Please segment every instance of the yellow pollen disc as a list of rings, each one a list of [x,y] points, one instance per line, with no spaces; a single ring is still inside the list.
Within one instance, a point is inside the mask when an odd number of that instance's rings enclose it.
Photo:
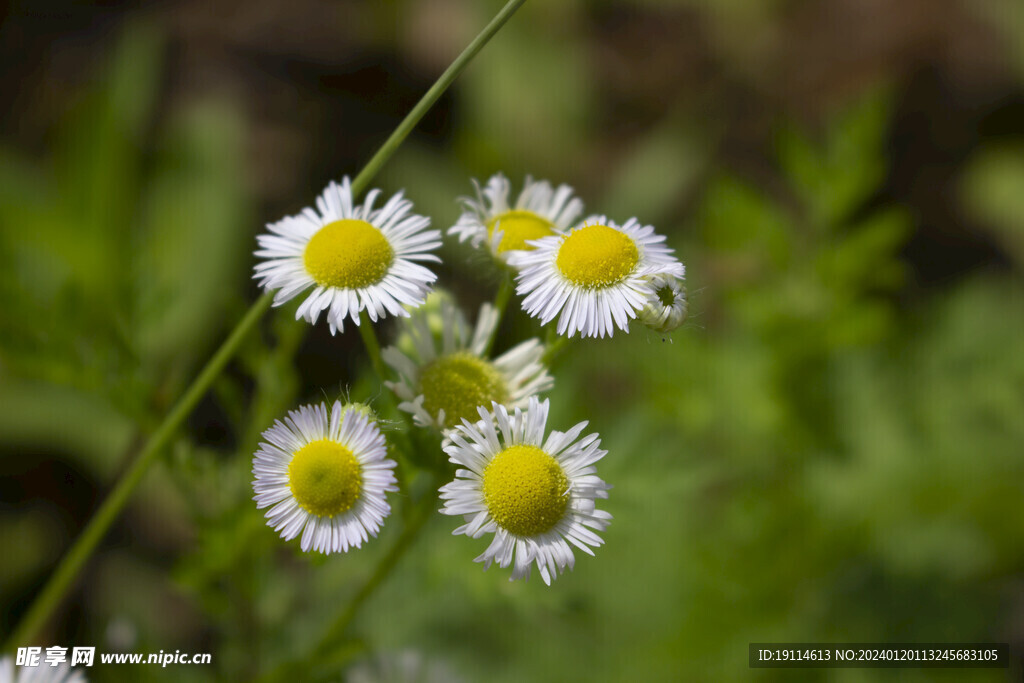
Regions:
[[[487,225],[488,235],[493,235],[496,225],[502,233],[502,237],[496,250],[500,253],[511,250],[534,250],[533,246],[526,244],[527,240],[534,240],[556,234],[552,222],[530,211],[518,210],[512,210],[499,215],[489,221]]]
[[[288,467],[289,486],[296,501],[306,512],[323,517],[331,517],[348,511],[359,499],[363,484],[360,464],[349,449],[334,441],[323,439],[309,443],[295,453]]]
[[[319,286],[352,289],[376,284],[385,276],[393,261],[394,255],[392,247],[379,229],[365,221],[357,219],[342,219],[326,225],[313,235],[304,252],[305,269]]]
[[[508,403],[509,396],[505,378],[489,363],[468,352],[461,351],[438,358],[423,368],[420,374],[420,391],[424,397],[423,407],[429,415],[437,416],[442,408],[445,412],[445,427],[450,428],[461,423],[463,417],[473,422],[479,419],[477,408],[482,405],[490,409],[492,401],[502,404]]]
[[[559,249],[556,260],[558,269],[572,283],[587,289],[598,289],[612,286],[622,281],[633,271],[639,261],[639,253],[636,244],[629,236],[608,226],[597,224],[578,229],[565,238]]]
[[[485,503],[491,516],[498,525],[517,536],[530,537],[545,533],[555,526],[563,517],[569,501],[569,485],[567,476],[554,458],[536,446],[516,445],[508,448],[497,454],[486,467],[483,474],[483,490]]]

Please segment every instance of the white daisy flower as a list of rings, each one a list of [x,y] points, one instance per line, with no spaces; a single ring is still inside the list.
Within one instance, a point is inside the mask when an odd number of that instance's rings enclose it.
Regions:
[[[525,407],[529,397],[548,390],[553,386],[553,379],[541,362],[545,347],[536,339],[524,341],[493,360],[486,358],[486,349],[499,321],[497,310],[488,303],[481,307],[475,328],[470,328],[464,316],[450,300],[442,299],[440,303],[441,331],[440,338],[432,332],[429,316],[425,311],[416,311],[404,325],[409,342],[405,351],[395,345],[383,350],[382,358],[399,375],[399,381],[385,383],[402,401],[398,407],[411,414],[417,425],[450,429],[465,419],[476,419],[478,407],[495,403],[512,407]]]
[[[511,250],[532,250],[527,241],[561,233],[570,227],[583,211],[583,201],[573,196],[573,189],[564,183],[554,190],[548,181],[534,181],[528,176],[514,206],[509,204],[510,184],[502,173],[491,176],[482,192],[475,179],[476,198],[460,198],[464,210],[456,223],[448,232],[459,237],[460,242],[470,241],[474,248],[486,242],[488,249],[496,257],[504,261]]]
[[[37,666],[17,666],[14,659],[9,656],[0,658],[0,683],[86,683],[86,678],[81,670],[74,669],[65,661],[53,667],[46,663],[45,658],[41,655]]]
[[[255,266],[255,277],[266,290],[278,289],[274,299],[275,306],[285,303],[310,287],[315,288],[297,310],[296,317],[314,323],[324,310],[332,333],[342,329],[347,316],[358,326],[360,312],[365,309],[373,322],[387,315],[408,316],[403,304],[415,307],[422,303],[437,275],[415,261],[440,261],[431,251],[441,245],[441,232],[427,229],[430,219],[411,213],[412,203],[399,192],[393,196],[379,209],[372,208],[381,191],[371,189],[362,205],[354,205],[349,179],[345,176],[340,185],[332,181],[317,200],[316,206],[267,226],[271,233],[256,237],[260,246],[255,255],[266,260]]]
[[[639,315],[639,320],[646,326],[660,333],[668,333],[678,328],[687,319],[688,311],[686,289],[682,278],[665,275],[658,275],[650,278],[650,285],[654,292],[649,298],[647,304]]]
[[[595,507],[596,498],[607,498],[608,485],[596,475],[594,464],[606,454],[596,433],[577,439],[588,422],[581,422],[565,433],[553,430],[545,441],[545,427],[550,403],[532,398],[525,413],[517,408],[511,417],[505,407],[493,404],[493,412],[479,408],[480,422],[473,424],[466,421],[450,433],[445,451],[452,462],[466,469],[457,469],[455,480],[441,488],[442,514],[463,516],[466,523],[452,532],[475,538],[493,532],[492,544],[474,561],[483,562],[486,570],[495,560],[503,569],[514,563],[511,579],[528,578],[535,562],[546,585],[560,573],[575,566],[572,545],[589,554],[604,542],[594,531],[604,531],[612,515]]]
[[[397,464],[387,457],[385,440],[369,410],[358,404],[347,406],[335,401],[329,413],[325,404],[301,407],[263,433],[264,441],[254,456],[253,467],[255,499],[259,509],[273,506],[266,514],[269,524],[287,541],[301,534],[302,551],[314,550],[326,554],[357,548],[371,536],[375,537],[383,521],[391,512],[384,493],[397,490],[393,469]]]
[[[684,266],[671,255],[672,251],[663,244],[665,237],[655,234],[652,226],[643,226],[633,217],[620,227],[603,216],[594,216],[567,234],[542,238],[533,242],[535,250],[514,252],[509,259],[510,265],[521,269],[517,276],[517,293],[525,297],[522,303],[523,309],[546,324],[561,312],[556,332],[571,337],[578,331],[582,336],[601,337],[612,336],[615,326],[628,333],[628,324],[646,305],[654,291],[649,279],[656,275],[684,276]]]

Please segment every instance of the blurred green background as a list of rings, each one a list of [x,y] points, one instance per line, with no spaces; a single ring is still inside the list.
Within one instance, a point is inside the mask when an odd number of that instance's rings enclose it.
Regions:
[[[691,318],[668,339],[643,330],[573,345],[556,371],[552,427],[589,419],[608,450],[599,474],[615,487],[605,508],[615,516],[604,547],[554,584],[507,582],[507,571],[472,564],[487,542],[452,536],[453,520],[437,515],[393,576],[365,607],[335,661],[334,679],[372,680],[374,663],[412,652],[440,677],[468,681],[1019,680],[1024,623],[1024,8],[1016,0],[613,0],[529,1],[429,115],[373,184],[390,192],[402,188],[439,229],[452,225],[470,180],[502,170],[519,186],[525,173],[575,186],[590,211],[655,224],[688,267]],[[70,2],[13,1],[0,27],[0,340],[0,630],[8,633],[146,436],[258,292],[250,280],[255,236],[267,222],[308,205],[328,180],[355,173],[451,59],[500,6],[491,0]],[[268,316],[138,492],[38,643],[126,651],[212,652],[212,666],[92,667],[89,680],[246,680],[310,647],[394,538],[394,527],[358,552],[327,558],[304,556],[269,530],[251,500],[251,454],[263,428],[300,402],[377,396],[357,337],[295,322],[286,309]],[[1010,641],[1015,661],[1010,671],[750,670],[746,644],[756,641]],[[440,281],[471,310],[493,293],[495,279],[460,244],[444,247]],[[505,322],[508,339],[533,327],[521,314]]]

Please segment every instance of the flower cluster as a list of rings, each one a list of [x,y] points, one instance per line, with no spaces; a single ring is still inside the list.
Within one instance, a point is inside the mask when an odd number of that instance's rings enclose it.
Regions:
[[[583,211],[582,201],[574,197],[572,189],[564,184],[553,190],[549,182],[528,179],[514,206],[509,203],[510,185],[502,174],[491,177],[482,193],[477,184],[477,199],[463,198],[464,212],[448,233],[477,247],[485,244],[493,255],[516,271],[517,293],[524,297],[523,310],[546,325],[558,316],[557,334],[597,337],[612,336],[616,327],[628,333],[628,323],[649,307],[665,307],[658,295],[660,282],[667,281],[681,289],[685,270],[664,244],[665,238],[632,217],[620,226],[606,216],[596,215],[577,222]],[[678,316],[672,322],[682,324]]]
[[[403,318],[395,342],[381,352],[381,381],[393,394],[414,428],[435,431],[452,468],[439,492],[443,514],[463,518],[453,533],[493,539],[476,561],[512,568],[512,579],[528,577],[535,566],[546,584],[574,565],[574,548],[591,555],[612,515],[596,507],[611,487],[596,475],[596,464],[605,454],[597,434],[584,434],[585,421],[564,432],[548,429],[549,401],[538,397],[555,385],[547,364],[549,349],[536,338],[512,343],[501,355],[491,356],[506,300],[482,305],[472,326],[451,299],[432,291],[436,276],[421,263],[440,260],[433,253],[441,243],[441,232],[429,229],[430,219],[412,213],[412,204],[400,192],[376,209],[377,189],[356,205],[349,180],[330,184],[312,208],[267,226],[271,234],[259,235],[255,276],[266,290],[276,290],[274,305],[280,305],[312,288],[295,313],[313,324],[324,312],[332,334],[344,329],[344,320],[376,322],[389,315]],[[471,198],[462,198],[463,213],[447,233],[488,255],[493,268],[514,281],[524,312],[546,325],[557,318],[556,331],[565,338],[611,336],[635,320],[661,333],[676,329],[687,317],[684,268],[654,229],[632,218],[620,224],[600,214],[580,221],[584,205],[569,186],[528,179],[513,203],[508,179],[497,173]],[[298,408],[265,432],[253,463],[255,502],[285,541],[299,537],[302,551],[345,552],[375,536],[392,510],[385,494],[399,490],[392,455],[403,453],[385,437],[381,421],[367,405],[336,402]]]

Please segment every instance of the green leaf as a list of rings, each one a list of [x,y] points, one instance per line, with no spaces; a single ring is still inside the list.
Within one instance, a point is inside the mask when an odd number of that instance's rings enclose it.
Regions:
[[[1024,147],[1008,146],[1004,148],[982,151],[970,163],[962,179],[961,193],[966,210],[989,228],[1002,245],[1020,264],[1024,264]]]
[[[801,200],[807,207],[812,226],[819,230],[827,230],[843,221],[876,190],[885,173],[885,142],[890,114],[889,96],[884,89],[878,89],[830,120],[819,139],[815,140],[793,127],[785,127],[778,134],[776,144],[780,163]]]
[[[156,159],[154,175],[146,189],[131,276],[137,303],[134,318],[138,353],[158,363],[188,359],[191,354],[201,353],[223,328],[225,308],[238,296],[234,288],[251,256],[254,243],[250,243],[241,155],[240,121],[228,107],[207,104],[182,113],[172,123]]]
[[[710,248],[728,252],[742,252],[753,261],[766,264],[775,269],[781,269],[789,263],[793,246],[793,219],[769,197],[760,191],[730,176],[722,176],[711,184],[705,196],[700,221],[705,242]]]

